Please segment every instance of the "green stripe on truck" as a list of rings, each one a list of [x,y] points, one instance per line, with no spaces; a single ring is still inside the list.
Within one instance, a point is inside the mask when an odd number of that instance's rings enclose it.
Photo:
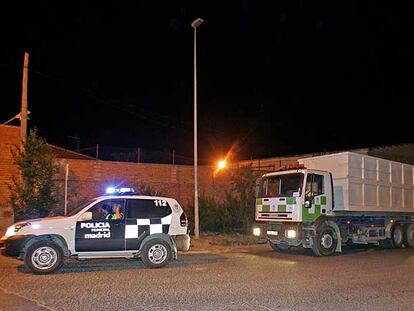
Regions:
[[[287,199],[287,203],[288,205],[295,204],[296,204],[296,198],[294,197],[288,197]]]
[[[262,210],[260,211],[265,212],[270,212],[270,205],[263,205],[262,208]]]
[[[286,205],[278,205],[278,212],[286,212]]]

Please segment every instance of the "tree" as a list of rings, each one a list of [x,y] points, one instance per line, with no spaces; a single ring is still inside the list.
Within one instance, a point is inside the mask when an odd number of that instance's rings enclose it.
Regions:
[[[36,129],[30,131],[22,151],[15,147],[11,150],[14,164],[20,169],[20,178],[15,178],[12,183],[8,185],[11,193],[11,204],[13,208],[15,220],[29,219],[36,217],[43,217],[47,216],[57,203],[55,186],[53,178],[58,169],[56,164],[54,155],[44,140],[38,136]]]
[[[257,177],[257,173],[254,172],[250,166],[244,166],[233,171],[231,176],[232,190],[238,194],[238,198],[235,200],[232,196],[228,196],[226,200],[231,205],[235,205],[238,210],[236,214],[237,220],[233,222],[238,225],[237,226],[246,230],[250,229],[251,224],[254,222],[255,212],[255,184]]]
[[[253,200],[254,203],[255,197],[255,183],[258,176],[254,172],[250,166],[246,166],[235,169],[232,173],[231,176],[231,181],[234,192],[235,190],[239,194],[241,202],[242,202],[246,205],[250,206]]]

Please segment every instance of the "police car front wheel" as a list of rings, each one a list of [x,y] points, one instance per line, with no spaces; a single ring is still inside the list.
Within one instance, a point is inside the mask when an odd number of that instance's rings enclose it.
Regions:
[[[161,239],[155,239],[147,242],[142,250],[141,257],[143,262],[145,266],[153,268],[159,268],[164,266],[170,261],[172,257],[172,253],[170,245],[165,241]]]
[[[29,269],[33,272],[37,274],[47,274],[51,273],[55,271],[61,267],[63,263],[63,256],[61,248],[55,243],[50,241],[41,241],[33,244],[26,252],[24,260]]]

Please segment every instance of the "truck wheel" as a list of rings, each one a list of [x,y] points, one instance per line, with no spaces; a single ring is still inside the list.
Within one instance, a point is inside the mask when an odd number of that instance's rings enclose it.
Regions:
[[[63,264],[63,254],[62,250],[59,245],[51,241],[39,241],[30,246],[25,255],[24,261],[27,266],[33,273],[38,274],[48,274],[54,272],[60,268]]]
[[[147,242],[144,246],[142,250],[141,257],[143,262],[145,266],[152,268],[159,268],[164,266],[171,260],[172,256],[172,252],[169,244],[165,241],[161,239],[154,239]]]
[[[414,248],[414,224],[412,223],[410,224],[406,224],[404,227],[404,239],[403,244],[407,247],[409,247]]]
[[[392,243],[394,248],[401,248],[403,244],[404,238],[404,234],[402,226],[398,223],[395,223],[391,230],[391,237]]]
[[[404,234],[403,235],[403,230],[401,225],[397,223],[396,223],[392,226],[391,230],[390,235],[391,233],[391,238],[387,238],[379,241],[379,244],[381,248],[388,249],[400,248],[402,246]]]
[[[334,254],[337,246],[338,240],[337,234],[333,228],[329,226],[324,226],[321,230],[317,236],[313,238],[312,250],[315,255],[320,257],[323,256],[329,256]]]
[[[274,251],[282,252],[286,251],[290,249],[290,246],[285,244],[276,244],[269,241],[269,243],[271,247]]]

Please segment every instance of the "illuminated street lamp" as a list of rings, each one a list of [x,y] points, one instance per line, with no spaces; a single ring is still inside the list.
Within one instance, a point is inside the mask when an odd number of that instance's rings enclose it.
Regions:
[[[224,169],[224,167],[225,169],[227,165],[226,160],[220,160],[217,165],[217,168],[220,170]]]
[[[197,77],[196,54],[196,31],[198,27],[202,24],[204,20],[200,18],[198,18],[193,21],[191,25],[194,29],[194,216],[194,228],[195,238],[199,238],[199,218],[198,195],[198,186],[197,165],[198,165],[197,160]]]

